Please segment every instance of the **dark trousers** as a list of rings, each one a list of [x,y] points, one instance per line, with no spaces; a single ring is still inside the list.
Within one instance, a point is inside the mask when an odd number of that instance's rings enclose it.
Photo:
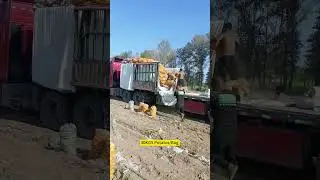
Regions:
[[[178,86],[184,87],[185,85],[184,79],[178,79],[177,83],[177,87]]]
[[[177,99],[176,108],[179,114],[180,113],[184,113],[184,95],[180,95],[176,94]]]
[[[217,106],[217,104],[213,102],[214,106],[210,106],[215,108],[211,111],[211,115],[214,119],[212,125],[213,125],[213,129],[211,133],[211,149],[212,159],[218,164],[222,166],[227,165],[226,163],[231,163],[236,164],[236,148],[237,126],[237,111],[236,107],[221,107]]]
[[[223,77],[221,78],[226,81],[229,77],[231,81],[232,80],[236,80],[238,77],[238,63],[235,58],[235,56],[221,56],[223,57],[219,58],[215,65],[215,76],[219,77]]]

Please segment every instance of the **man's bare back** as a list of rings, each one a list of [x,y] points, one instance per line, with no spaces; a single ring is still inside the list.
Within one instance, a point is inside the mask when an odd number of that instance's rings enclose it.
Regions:
[[[230,30],[221,34],[219,38],[218,39],[217,44],[217,48],[218,52],[217,53],[219,57],[222,56],[235,56],[236,52],[236,45],[239,41],[238,42],[238,37],[236,33],[236,32]]]
[[[227,81],[230,80],[234,80],[238,79],[238,70],[237,72],[238,65],[235,58],[236,52],[236,45],[239,44],[238,36],[236,32],[232,31],[232,25],[229,23],[225,24],[222,34],[221,34],[216,40],[215,48],[217,61],[215,62],[214,73],[215,78],[214,82],[215,89],[218,90],[222,88],[222,83]]]

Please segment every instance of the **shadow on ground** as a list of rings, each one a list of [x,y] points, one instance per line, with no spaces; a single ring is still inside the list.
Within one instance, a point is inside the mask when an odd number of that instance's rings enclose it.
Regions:
[[[39,119],[39,114],[33,111],[28,111],[26,110],[22,111],[18,111],[7,108],[0,108],[0,119],[5,119],[20,122],[28,124],[34,126],[45,128],[41,123]]]

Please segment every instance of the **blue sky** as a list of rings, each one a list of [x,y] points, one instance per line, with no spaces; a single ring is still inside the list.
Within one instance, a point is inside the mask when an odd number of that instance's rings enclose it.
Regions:
[[[111,0],[111,56],[119,55],[122,52],[130,50],[134,53],[139,53],[145,50],[155,49],[161,40],[168,40],[171,44],[172,48],[181,48],[195,35],[200,34],[204,34],[210,31],[209,23],[210,25],[210,0],[157,0]]]

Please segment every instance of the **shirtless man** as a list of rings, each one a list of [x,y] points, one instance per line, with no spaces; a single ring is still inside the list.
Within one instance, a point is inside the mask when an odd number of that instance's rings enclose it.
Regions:
[[[185,86],[184,75],[183,69],[180,69],[178,77],[178,80],[177,85],[183,87]]]
[[[225,82],[229,80],[236,80],[238,77],[238,64],[235,58],[236,52],[236,48],[239,43],[238,35],[232,29],[232,24],[230,23],[226,23],[223,28],[222,32],[216,39],[215,45],[215,49],[217,61],[215,62],[214,73],[214,85],[216,90],[219,91],[223,90]]]
[[[211,143],[213,147],[211,150],[213,158],[213,167],[217,170],[213,170],[219,174],[217,166],[223,170],[227,170],[229,177],[229,179],[233,179],[236,173],[238,168],[235,156],[235,149],[237,122],[237,115],[235,106],[231,107],[229,111],[220,111],[224,108],[220,108],[214,109],[219,103],[215,102],[216,97],[213,92],[211,95],[210,106],[215,110],[211,110],[211,107],[209,113],[211,117],[210,121],[212,130],[211,137]],[[238,37],[236,33],[232,31],[232,26],[230,23],[226,23],[223,28],[222,33],[217,38],[213,40],[212,44],[215,51],[213,55],[218,59],[211,62],[214,69],[211,80],[212,80],[211,89],[217,92],[228,91],[233,90],[232,88],[225,86],[228,84],[227,81],[234,80],[238,80],[238,65],[235,58],[236,50],[236,46],[239,42]]]

